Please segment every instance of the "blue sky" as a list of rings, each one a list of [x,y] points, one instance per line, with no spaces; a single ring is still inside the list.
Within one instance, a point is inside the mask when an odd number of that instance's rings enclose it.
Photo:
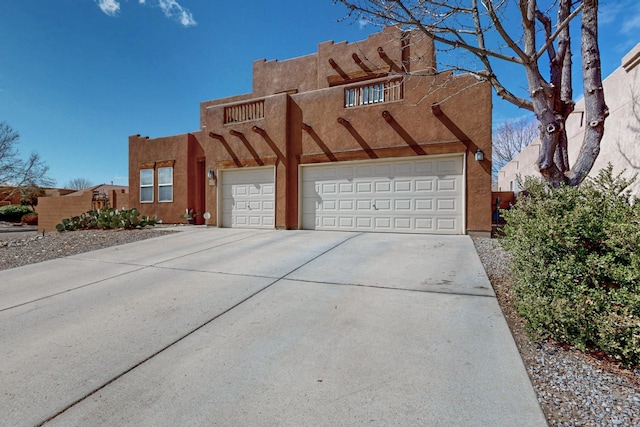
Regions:
[[[134,134],[158,137],[194,131],[199,128],[199,105],[201,101],[251,92],[253,61],[261,58],[282,60],[313,53],[322,41],[358,41],[377,31],[376,27],[339,20],[345,16],[345,8],[328,0],[247,0],[240,2],[213,0],[0,0],[0,121],[5,121],[21,134],[19,149],[24,158],[32,151],[38,152],[50,168],[50,176],[62,187],[74,178],[85,178],[94,183],[128,184],[128,136]],[[640,3],[635,0],[601,0],[601,44],[604,76],[619,66],[621,57],[640,40]],[[496,99],[494,103],[494,123],[527,114]]]

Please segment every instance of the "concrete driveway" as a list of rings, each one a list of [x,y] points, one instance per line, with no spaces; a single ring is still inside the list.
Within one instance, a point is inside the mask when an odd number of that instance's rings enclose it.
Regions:
[[[0,424],[8,426],[51,425],[59,426],[312,425],[542,426],[546,424],[512,337],[469,237],[296,231],[253,231],[194,227],[180,233],[0,272]]]

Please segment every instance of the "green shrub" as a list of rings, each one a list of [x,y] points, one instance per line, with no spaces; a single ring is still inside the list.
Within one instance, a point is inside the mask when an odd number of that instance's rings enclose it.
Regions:
[[[538,180],[527,179],[523,185],[527,196],[519,197],[516,205],[504,213],[505,222],[503,245],[512,255],[512,269],[516,279],[515,286],[517,310],[526,319],[529,332],[537,339],[550,338],[559,342],[568,343],[582,349],[601,350],[625,365],[640,365],[640,206],[626,189],[633,181],[614,176],[610,165],[595,178],[586,180],[580,187],[564,186],[554,190]]]
[[[0,206],[0,221],[16,222],[20,222],[21,218],[26,214],[33,212],[29,206],[17,205],[8,205],[4,206]]]
[[[153,226],[158,223],[157,217],[140,216],[140,212],[135,208],[128,210],[125,209],[119,210],[112,208],[107,208],[103,210],[91,210],[78,216],[62,219],[61,223],[56,225],[56,229],[61,232],[64,231],[70,231],[82,229],[124,229],[143,228],[149,226]]]

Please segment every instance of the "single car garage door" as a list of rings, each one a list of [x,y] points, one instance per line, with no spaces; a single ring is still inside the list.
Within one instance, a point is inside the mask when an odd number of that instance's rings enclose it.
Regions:
[[[253,228],[274,228],[275,220],[275,172],[273,167],[266,168],[223,170],[219,172],[219,176],[221,192],[222,214],[221,223],[223,227]]]
[[[463,155],[445,157],[402,158],[393,160],[306,165],[302,167],[302,223],[304,229],[358,231],[456,234],[464,234],[464,192]]]

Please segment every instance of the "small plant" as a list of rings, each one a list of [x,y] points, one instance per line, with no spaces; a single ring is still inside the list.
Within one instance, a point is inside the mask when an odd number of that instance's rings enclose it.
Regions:
[[[8,205],[6,206],[0,206],[0,221],[15,222],[20,222],[21,218],[25,215],[34,212],[29,206],[19,205]]]
[[[543,339],[550,338],[558,342],[567,343],[584,350],[601,350],[624,365],[633,366],[640,365],[640,205],[627,189],[632,181],[613,175],[610,164],[595,178],[586,180],[580,187],[563,186],[554,190],[540,181],[528,180],[523,184],[527,195],[518,199],[517,204],[504,214],[506,220],[504,246],[512,256],[517,309],[526,321],[529,332],[536,338]]]
[[[193,209],[186,209],[184,214],[180,214],[180,218],[186,219],[188,223],[193,223],[198,215],[200,215],[200,212],[196,212],[195,213]]]
[[[153,226],[159,222],[156,216],[151,217],[145,216],[140,217],[140,213],[137,209],[133,208],[129,210],[124,209],[120,210],[113,208],[107,208],[103,210],[91,210],[78,216],[62,219],[61,223],[56,225],[56,229],[61,232],[64,231],[70,231],[84,229],[128,229],[143,228],[149,226]]]

